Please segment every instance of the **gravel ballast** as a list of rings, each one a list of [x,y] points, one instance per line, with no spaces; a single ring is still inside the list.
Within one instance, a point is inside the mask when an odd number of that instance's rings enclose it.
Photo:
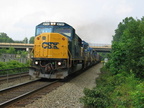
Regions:
[[[96,86],[95,81],[95,79],[100,75],[98,75],[100,72],[100,68],[102,67],[102,63],[100,63],[96,65],[87,70],[83,73],[62,86],[61,86],[55,90],[54,90],[48,94],[43,96],[37,100],[35,100],[32,104],[28,104],[25,108],[83,108],[83,104],[80,103],[79,100],[80,97],[84,96],[83,91],[84,88],[92,88]]]

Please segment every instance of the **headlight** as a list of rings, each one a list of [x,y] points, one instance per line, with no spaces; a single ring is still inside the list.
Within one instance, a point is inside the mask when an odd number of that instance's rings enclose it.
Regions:
[[[56,23],[55,22],[51,22],[51,25],[56,25]]]
[[[38,61],[35,61],[36,66],[38,63]]]
[[[58,62],[59,67],[62,63],[60,62]]]

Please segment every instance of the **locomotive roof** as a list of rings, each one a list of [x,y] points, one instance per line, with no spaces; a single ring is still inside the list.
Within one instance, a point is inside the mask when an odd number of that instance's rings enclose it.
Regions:
[[[62,22],[43,22],[38,25],[36,26],[63,26],[72,27],[73,29],[73,27],[66,23]]]

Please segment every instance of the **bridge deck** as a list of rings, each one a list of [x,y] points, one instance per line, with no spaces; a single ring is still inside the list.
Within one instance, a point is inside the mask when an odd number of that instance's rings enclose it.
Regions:
[[[32,49],[34,45],[35,44],[31,44],[19,43],[0,43],[0,48],[6,48],[13,47],[19,49],[28,49],[26,48]],[[109,52],[110,52],[111,48],[111,45],[100,45],[102,46],[96,45],[90,45],[90,47],[95,49],[99,52],[104,52],[102,51],[106,52],[104,51]]]
[[[0,48],[7,48],[11,47],[18,48],[33,48],[34,44],[30,44],[20,43],[0,43]]]

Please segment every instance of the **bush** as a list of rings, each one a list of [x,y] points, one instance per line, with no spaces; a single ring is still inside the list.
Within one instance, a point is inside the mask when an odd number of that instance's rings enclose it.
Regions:
[[[17,73],[21,72],[21,69],[16,69],[13,68],[27,67],[29,67],[29,63],[25,64],[21,63],[17,61],[13,61],[15,60],[8,62],[0,62],[0,70],[12,69],[15,70],[4,71],[0,71],[0,75],[6,74],[8,72],[10,74]],[[24,71],[25,70],[26,72],[27,69],[22,70]]]
[[[85,106],[89,108],[89,107],[98,108],[116,108],[114,107],[123,108],[143,108],[144,106],[144,92],[143,90],[144,86],[144,82],[137,78],[134,77],[136,76],[132,73],[130,74],[126,74],[126,72],[120,73],[115,75],[111,75],[113,74],[109,72],[103,72],[98,79],[96,79],[97,86],[91,90],[86,88],[84,90],[84,94],[86,95],[79,99],[82,104],[83,102]],[[105,70],[104,68],[100,70]]]
[[[0,62],[0,70],[8,68],[7,67],[7,66],[5,62]]]
[[[107,95],[103,92],[102,88],[97,88],[96,90],[96,88],[91,90],[86,88],[84,90],[84,94],[87,95],[82,98],[80,98],[80,101],[85,104],[85,106],[93,107],[100,108],[107,108],[105,107],[109,105],[109,100],[108,102],[109,99]]]
[[[10,70],[11,69],[21,67],[25,67],[27,65],[14,60],[13,60],[9,62],[6,62],[6,66],[7,64]]]

